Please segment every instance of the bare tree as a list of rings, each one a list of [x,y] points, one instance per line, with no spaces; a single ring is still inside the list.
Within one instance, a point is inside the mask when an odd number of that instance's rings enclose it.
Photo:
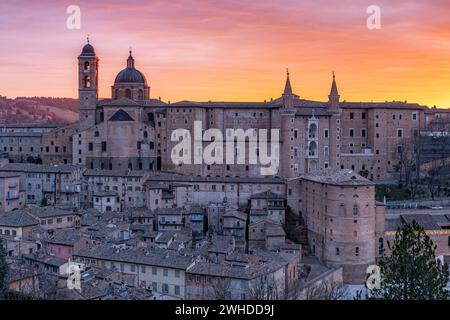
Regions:
[[[398,150],[399,163],[397,167],[400,173],[400,185],[403,185],[410,190],[411,196],[413,200],[415,200],[420,183],[420,163],[421,141],[419,136],[415,136],[411,139],[404,139]]]
[[[306,286],[301,292],[301,297],[306,300],[339,300],[344,298],[348,296],[348,288],[341,282],[334,281],[330,279],[328,280],[324,280],[317,283]]]
[[[427,172],[427,178],[425,179],[428,191],[429,192],[432,199],[433,201],[435,198],[435,196],[439,196],[441,191],[441,187],[443,180],[440,173],[441,172],[441,168],[438,164],[438,160],[436,159],[432,159],[430,165],[430,166]]]
[[[230,297],[231,279],[224,276],[226,275],[224,274],[220,277],[216,278],[216,281],[213,282],[210,292],[211,292],[211,298],[217,300],[225,300],[230,299]]]
[[[265,275],[267,276],[260,277],[252,281],[249,289],[248,290],[248,295],[249,299],[254,300],[282,300],[286,298],[286,296],[282,287],[274,278],[273,275]]]

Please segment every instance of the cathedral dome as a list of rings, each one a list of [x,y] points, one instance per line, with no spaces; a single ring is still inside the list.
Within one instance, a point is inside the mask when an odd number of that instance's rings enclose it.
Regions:
[[[88,56],[95,56],[95,51],[93,46],[89,43],[88,43],[83,47],[81,55]]]
[[[144,75],[139,71],[137,69],[131,68],[126,68],[119,72],[115,79],[115,83],[139,83],[146,84],[146,80]]]
[[[120,83],[138,83],[142,84],[147,85],[147,82],[145,77],[140,71],[135,68],[134,63],[134,59],[131,54],[131,50],[130,53],[128,60],[127,58],[127,67],[118,73],[115,79],[115,84]]]

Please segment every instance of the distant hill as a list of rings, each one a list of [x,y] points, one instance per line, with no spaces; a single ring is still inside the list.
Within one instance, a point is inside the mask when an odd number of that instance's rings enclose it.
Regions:
[[[18,97],[14,99],[9,99],[6,97],[0,95],[0,124],[15,124],[38,123],[70,123],[78,120],[78,115],[77,111],[78,107],[78,100],[69,98],[35,97]]]

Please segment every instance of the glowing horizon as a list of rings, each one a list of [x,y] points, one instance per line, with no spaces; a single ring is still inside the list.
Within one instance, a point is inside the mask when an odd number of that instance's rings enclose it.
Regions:
[[[450,3],[444,0],[420,1],[380,0],[375,3],[381,7],[382,25],[381,30],[368,30],[366,24],[368,2],[344,0],[334,5],[325,0],[307,1],[230,0],[226,2],[193,0],[113,1],[92,3],[85,0],[69,3],[55,0],[31,1],[18,0],[0,4],[0,42],[3,48],[0,60],[0,94],[10,97],[29,96],[77,97],[77,60],[88,34],[100,60],[99,97],[110,98],[112,84],[117,73],[123,68],[131,45],[137,68],[144,73],[150,87],[151,99],[160,97],[165,101],[262,101],[280,97],[284,86],[286,68],[289,68],[293,91],[305,99],[326,101],[331,87],[331,72],[335,71],[341,101],[405,101],[446,108],[450,107],[450,25],[447,14],[450,10]],[[66,8],[73,3],[81,7],[81,30],[66,29]]]

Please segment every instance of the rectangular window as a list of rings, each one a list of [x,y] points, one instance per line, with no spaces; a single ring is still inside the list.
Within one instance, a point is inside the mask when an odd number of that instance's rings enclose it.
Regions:
[[[152,273],[153,275],[157,275],[157,267],[153,266],[152,269]]]
[[[366,137],[366,129],[362,129],[361,131],[361,135],[362,137]]]
[[[324,148],[324,156],[327,157],[329,156],[329,148],[330,147],[326,146]]]
[[[349,136],[352,137],[354,136],[354,129],[350,129],[349,132]]]
[[[106,141],[102,141],[101,146],[102,144],[102,152],[106,152],[107,148],[107,144]]]

